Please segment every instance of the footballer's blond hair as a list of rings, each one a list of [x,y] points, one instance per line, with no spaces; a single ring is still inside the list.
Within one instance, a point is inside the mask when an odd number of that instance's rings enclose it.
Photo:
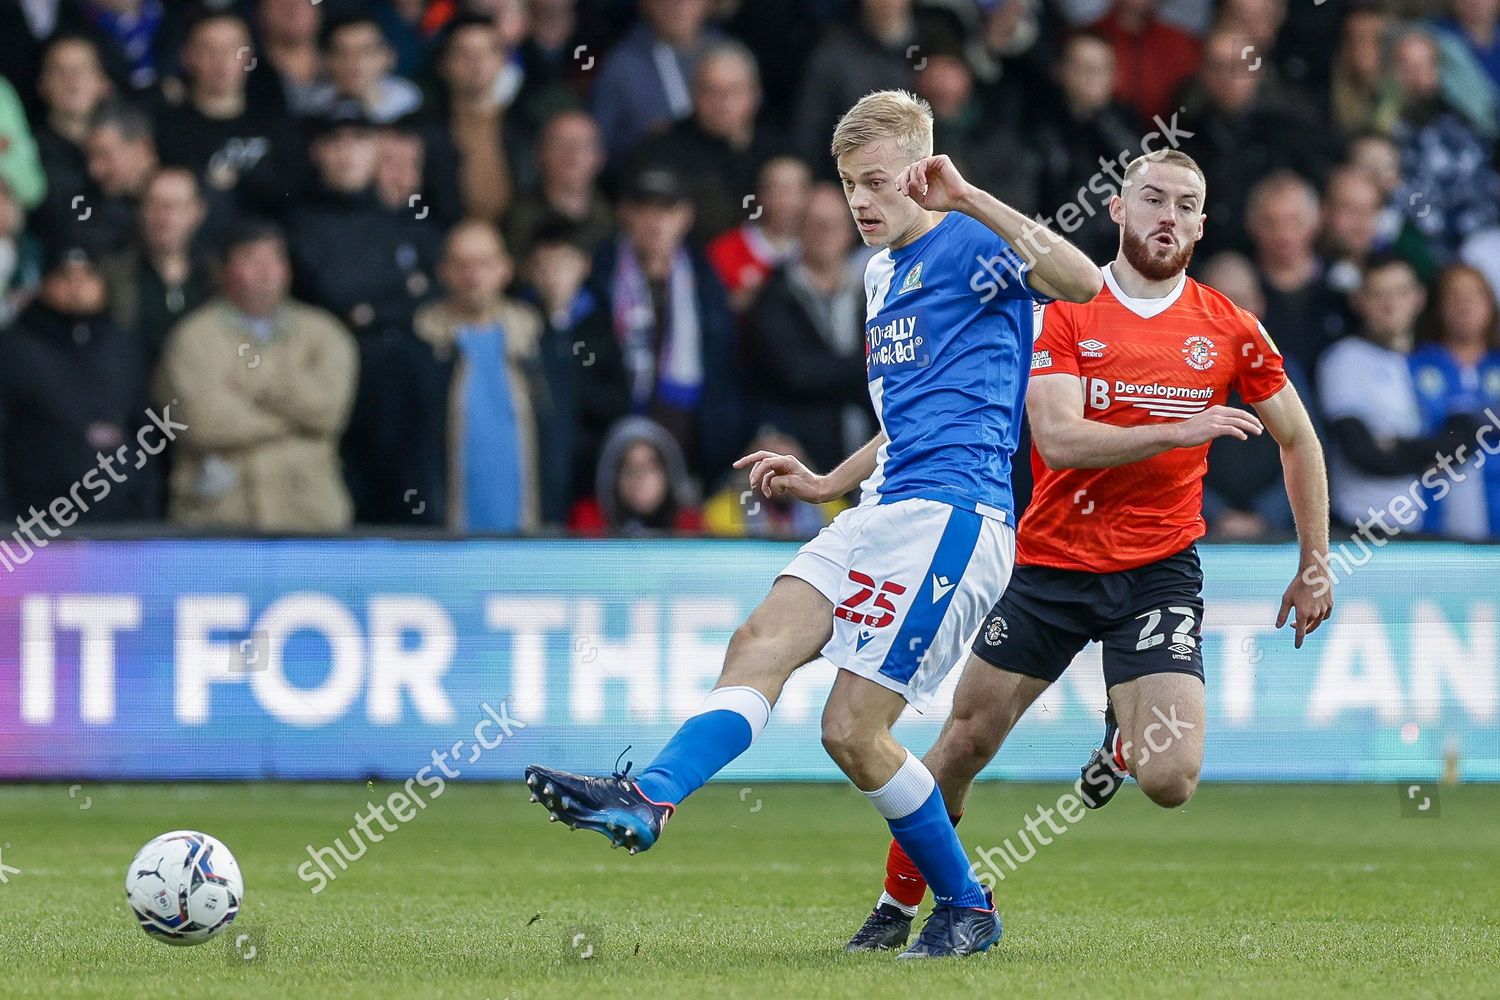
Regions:
[[[911,163],[933,154],[933,113],[927,101],[902,89],[875,91],[866,95],[844,114],[834,129],[831,145],[832,154],[837,159],[870,143],[892,138]]]
[[[1168,148],[1151,151],[1135,158],[1126,167],[1123,176],[1125,190],[1131,186],[1154,165],[1163,164],[1186,168],[1198,177],[1204,188],[1206,196],[1206,175],[1198,163],[1189,155],[1177,149]]]

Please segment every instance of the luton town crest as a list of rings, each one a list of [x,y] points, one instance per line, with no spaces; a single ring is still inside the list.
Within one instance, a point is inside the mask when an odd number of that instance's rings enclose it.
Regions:
[[[1203,371],[1212,368],[1218,353],[1211,339],[1200,335],[1188,337],[1185,342],[1182,352],[1188,365],[1196,370]]]

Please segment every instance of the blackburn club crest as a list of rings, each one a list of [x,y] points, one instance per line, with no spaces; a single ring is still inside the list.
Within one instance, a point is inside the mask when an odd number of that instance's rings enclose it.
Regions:
[[[918,261],[906,274],[896,294],[902,294],[922,287],[921,280],[924,262]]]
[[[1203,371],[1207,370],[1213,366],[1218,353],[1211,339],[1205,336],[1196,335],[1188,338],[1185,342],[1182,352],[1188,365],[1196,370]]]

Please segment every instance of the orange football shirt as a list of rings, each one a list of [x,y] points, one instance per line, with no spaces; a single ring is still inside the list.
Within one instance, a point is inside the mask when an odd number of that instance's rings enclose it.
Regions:
[[[1046,305],[1034,346],[1031,378],[1066,373],[1083,381],[1085,418],[1119,426],[1135,426],[1184,420],[1212,406],[1226,403],[1233,388],[1247,404],[1266,400],[1287,384],[1280,352],[1257,319],[1217,291],[1186,277],[1174,292],[1160,299],[1133,299],[1123,293],[1106,266],[1104,290],[1088,304],[1054,303]],[[1018,528],[1017,563],[1096,572],[1113,572],[1138,567],[1180,551],[1205,533],[1201,495],[1209,445],[1196,447],[1172,449],[1144,460],[1108,469],[1049,469],[1033,445],[1031,459],[1035,482],[1032,501]]]

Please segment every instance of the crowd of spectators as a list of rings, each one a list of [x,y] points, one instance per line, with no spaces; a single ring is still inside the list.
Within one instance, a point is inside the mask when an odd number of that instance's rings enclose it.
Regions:
[[[849,501],[808,508],[750,496],[730,462],[756,447],[794,453],[824,471],[875,433],[863,370],[863,248],[857,239],[826,147],[837,116],[873,88],[908,87],[933,106],[937,143],[971,180],[1064,233],[1102,265],[1118,242],[1104,209],[1120,164],[1154,141],[1192,154],[1208,173],[1207,229],[1191,271],[1263,319],[1329,444],[1335,517],[1352,524],[1419,482],[1423,533],[1500,539],[1500,459],[1485,465],[1485,426],[1500,447],[1500,0],[1298,3],[1262,0],[21,0],[0,5],[0,515],[42,509],[160,414],[183,426],[164,455],[133,468],[84,523],[164,522],[187,529],[336,532],[357,525],[431,525],[462,532],[683,533],[808,538]],[[1292,529],[1274,441],[1215,443],[1204,507],[1219,538],[1280,537]]]

